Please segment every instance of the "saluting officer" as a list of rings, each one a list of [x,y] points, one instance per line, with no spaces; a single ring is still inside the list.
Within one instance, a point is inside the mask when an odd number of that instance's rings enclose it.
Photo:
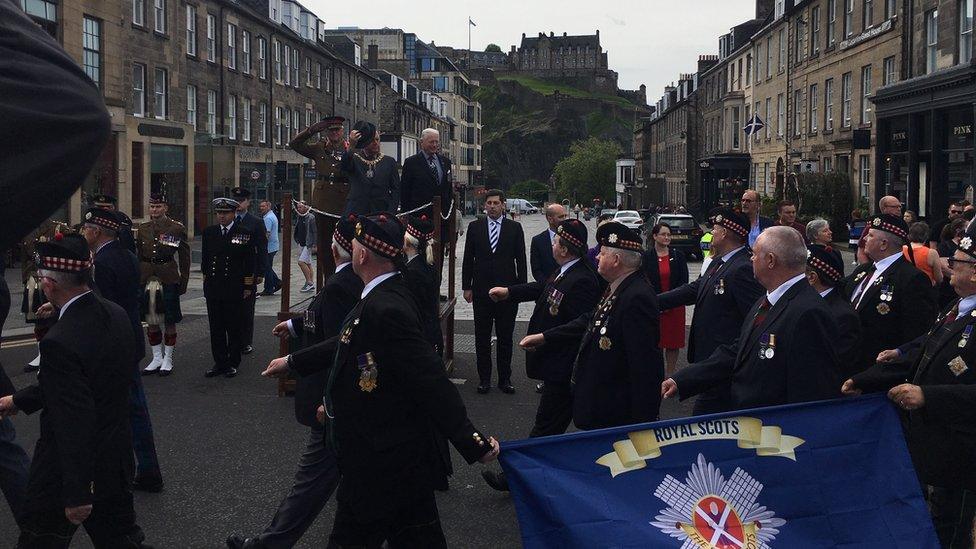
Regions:
[[[936,316],[937,308],[937,297],[928,277],[902,256],[903,245],[908,242],[908,227],[900,215],[882,214],[873,218],[869,225],[870,230],[865,238],[865,252],[871,261],[856,268],[846,281],[846,294],[859,316],[863,332],[863,343],[854,366],[854,373],[871,367],[882,350],[893,349],[924,334]]]
[[[405,281],[418,302],[423,322],[423,331],[425,336],[438,353],[443,357],[443,338],[439,319],[440,297],[440,277],[434,266],[435,262],[432,243],[434,235],[434,227],[427,215],[410,216],[406,226],[403,249],[406,261],[406,267],[403,271]]]
[[[421,333],[421,316],[414,299],[397,270],[396,263],[401,261],[404,228],[392,213],[383,213],[358,220],[353,248],[353,268],[365,284],[361,299],[345,320],[338,337],[270,363],[263,375],[274,375],[291,369],[304,376],[328,368],[325,406],[327,434],[331,447],[336,449],[341,477],[337,498],[338,506],[330,543],[340,547],[380,547],[387,541],[391,547],[446,547],[433,490],[446,488],[445,464],[441,460],[430,425],[447,438],[469,463],[494,460],[498,453],[498,443],[472,426],[458,391],[445,374],[443,363]]]
[[[342,213],[345,207],[350,187],[348,177],[341,167],[342,154],[347,150],[344,128],[345,119],[340,116],[330,116],[310,126],[296,136],[289,145],[293,150],[315,162],[316,178],[312,190],[311,205],[318,210],[336,215]],[[316,219],[318,235],[332,235],[338,219],[327,216],[317,215]],[[319,253],[318,259],[321,272],[327,273],[326,277],[336,269],[329,254]],[[313,136],[325,130],[325,138],[313,141]]]
[[[168,376],[173,368],[173,357],[177,336],[176,326],[182,319],[180,296],[186,293],[190,273],[191,253],[185,225],[168,217],[168,204],[165,196],[159,193],[152,193],[149,200],[150,220],[139,225],[136,230],[136,240],[140,269],[140,284],[142,289],[141,314],[148,325],[147,336],[152,349],[153,359],[143,371],[144,376],[158,372],[160,376]],[[165,325],[165,347],[163,332],[160,328],[161,323]]]
[[[40,280],[37,274],[37,265],[35,259],[35,252],[38,244],[51,241],[60,235],[70,234],[74,232],[66,223],[50,220],[44,222],[21,243],[21,259],[22,281],[24,288],[21,310],[25,315],[25,322],[34,325],[34,339],[39,342],[43,337],[54,321],[49,318],[41,318],[36,315],[38,308],[47,302]],[[23,368],[25,372],[37,371],[40,363],[40,355],[38,350],[38,355]]]
[[[298,422],[310,428],[305,450],[302,454],[291,490],[281,502],[269,526],[258,536],[246,538],[236,533],[227,539],[228,549],[258,549],[266,547],[294,547],[317,517],[338,485],[339,475],[335,452],[325,441],[323,399],[327,372],[323,370],[310,375],[297,377],[295,392],[295,412]],[[314,297],[304,315],[278,324],[272,332],[279,337],[292,337],[302,342],[305,348],[337,335],[343,321],[359,300],[363,289],[363,283],[350,266],[356,219],[352,216],[338,220],[331,243],[331,253],[336,266],[335,273],[327,278],[324,289]]]
[[[971,547],[976,502],[976,432],[972,429],[976,421],[976,343],[971,341],[976,331],[976,245],[971,237],[964,237],[949,261],[951,272],[950,283],[960,298],[944,311],[911,352],[893,361],[877,364],[846,381],[843,387],[844,394],[858,394],[862,392],[887,391],[888,398],[904,411],[903,425],[911,456],[920,480],[927,486],[926,495],[938,537],[943,547]]]
[[[658,348],[660,311],[654,289],[640,269],[643,249],[640,235],[618,222],[608,222],[597,229],[597,240],[601,247],[598,257],[598,272],[609,284],[608,290],[596,308],[573,321],[524,338],[519,345],[528,350],[543,346],[572,346],[581,341],[571,376],[573,396],[572,418],[578,428],[587,430],[654,421],[659,416],[660,394],[659,388],[664,376],[662,351]]]
[[[551,243],[551,253],[558,267],[546,280],[505,287],[492,288],[488,295],[494,300],[509,300],[516,303],[535,301],[535,307],[529,322],[528,333],[538,334],[570,322],[587,313],[592,312],[600,299],[601,287],[598,276],[584,257],[587,250],[587,229],[580,220],[562,220],[555,229],[556,236]],[[572,420],[573,403],[570,379],[578,348],[574,343],[561,344],[548,344],[526,353],[526,370],[529,378],[543,381],[541,397],[530,437],[548,436],[564,433]],[[488,484],[497,490],[508,491],[505,474],[486,470],[481,473]]]
[[[843,280],[843,261],[839,253],[832,247],[813,244],[808,247],[807,269],[806,274],[808,283],[823,297],[827,304],[837,328],[838,338],[834,345],[842,373],[846,376],[855,373],[852,369],[857,360],[861,338],[860,320],[849,301],[838,286]]]
[[[235,199],[219,198],[212,201],[218,224],[205,228],[202,237],[202,255],[201,268],[204,278],[204,291],[207,307],[214,366],[205,373],[206,378],[216,376],[235,377],[241,359],[243,322],[241,318],[248,314],[246,302],[250,298],[255,286],[255,249],[250,230],[235,221],[235,212],[240,204]]]
[[[96,194],[92,200],[92,206],[99,209],[110,211],[117,213],[122,222],[122,226],[119,230],[118,235],[118,239],[124,248],[136,254],[136,250],[132,229],[133,223],[130,217],[118,209],[118,201],[117,197],[107,194]]]
[[[746,216],[727,208],[721,208],[714,211],[709,221],[712,226],[711,261],[705,273],[694,281],[659,295],[658,300],[663,311],[681,305],[695,305],[688,345],[688,363],[704,362],[719,346],[732,344],[739,335],[743,322],[764,291],[754,275],[751,263],[751,249],[747,246],[750,224]],[[698,396],[693,409],[694,416],[727,411],[731,405],[728,385],[718,385]]]

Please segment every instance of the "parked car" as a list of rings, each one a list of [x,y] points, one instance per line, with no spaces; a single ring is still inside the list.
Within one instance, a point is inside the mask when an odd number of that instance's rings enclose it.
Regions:
[[[612,218],[615,216],[618,210],[614,209],[605,208],[601,210],[598,210],[594,215],[599,218],[601,216],[608,215]]]
[[[643,228],[644,222],[637,211],[633,210],[619,210],[614,215],[614,221],[618,222],[630,228],[640,232]]]
[[[648,222],[649,227],[659,223],[665,223],[670,227],[672,238],[672,246],[682,251],[685,255],[700,260],[704,259],[700,245],[700,241],[705,232],[691,214],[659,214]],[[647,230],[648,235],[651,230]]]
[[[506,208],[510,211],[515,211],[522,214],[533,214],[539,212],[539,208],[527,200],[519,198],[508,198],[506,201]]]

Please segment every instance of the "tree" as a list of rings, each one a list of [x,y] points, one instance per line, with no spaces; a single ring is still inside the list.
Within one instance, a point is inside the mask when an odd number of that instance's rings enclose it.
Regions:
[[[616,160],[623,150],[617,142],[592,138],[574,142],[570,147],[570,154],[555,165],[554,172],[559,183],[558,194],[560,198],[569,198],[573,203],[588,204],[593,198],[600,198],[607,202],[615,203],[615,170]]]
[[[507,192],[507,195],[516,198],[524,198],[532,201],[545,199],[548,192],[548,188],[546,184],[538,181],[530,179],[530,180],[521,181],[511,185]]]
[[[485,52],[493,52],[500,53],[502,52],[501,48],[497,44],[491,43],[485,48]]]

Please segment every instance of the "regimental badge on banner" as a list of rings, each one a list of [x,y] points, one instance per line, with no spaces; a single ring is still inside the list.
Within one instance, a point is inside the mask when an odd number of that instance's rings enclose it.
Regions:
[[[360,376],[358,382],[359,388],[365,392],[372,392],[377,386],[377,380],[378,372],[374,358],[370,351],[357,357],[357,366],[360,371]]]

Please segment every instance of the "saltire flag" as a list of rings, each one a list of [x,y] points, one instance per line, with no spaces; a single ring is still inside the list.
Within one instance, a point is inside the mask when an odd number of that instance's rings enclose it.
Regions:
[[[763,129],[765,125],[761,118],[756,113],[748,122],[744,127],[743,130],[747,135],[751,135]]]
[[[938,549],[938,542],[907,449],[897,413],[882,394],[863,397],[748,410],[504,443],[500,457],[514,500],[525,548],[638,548],[711,549],[832,547]]]
[[[475,22],[469,17],[469,25],[472,26],[477,26]]]

